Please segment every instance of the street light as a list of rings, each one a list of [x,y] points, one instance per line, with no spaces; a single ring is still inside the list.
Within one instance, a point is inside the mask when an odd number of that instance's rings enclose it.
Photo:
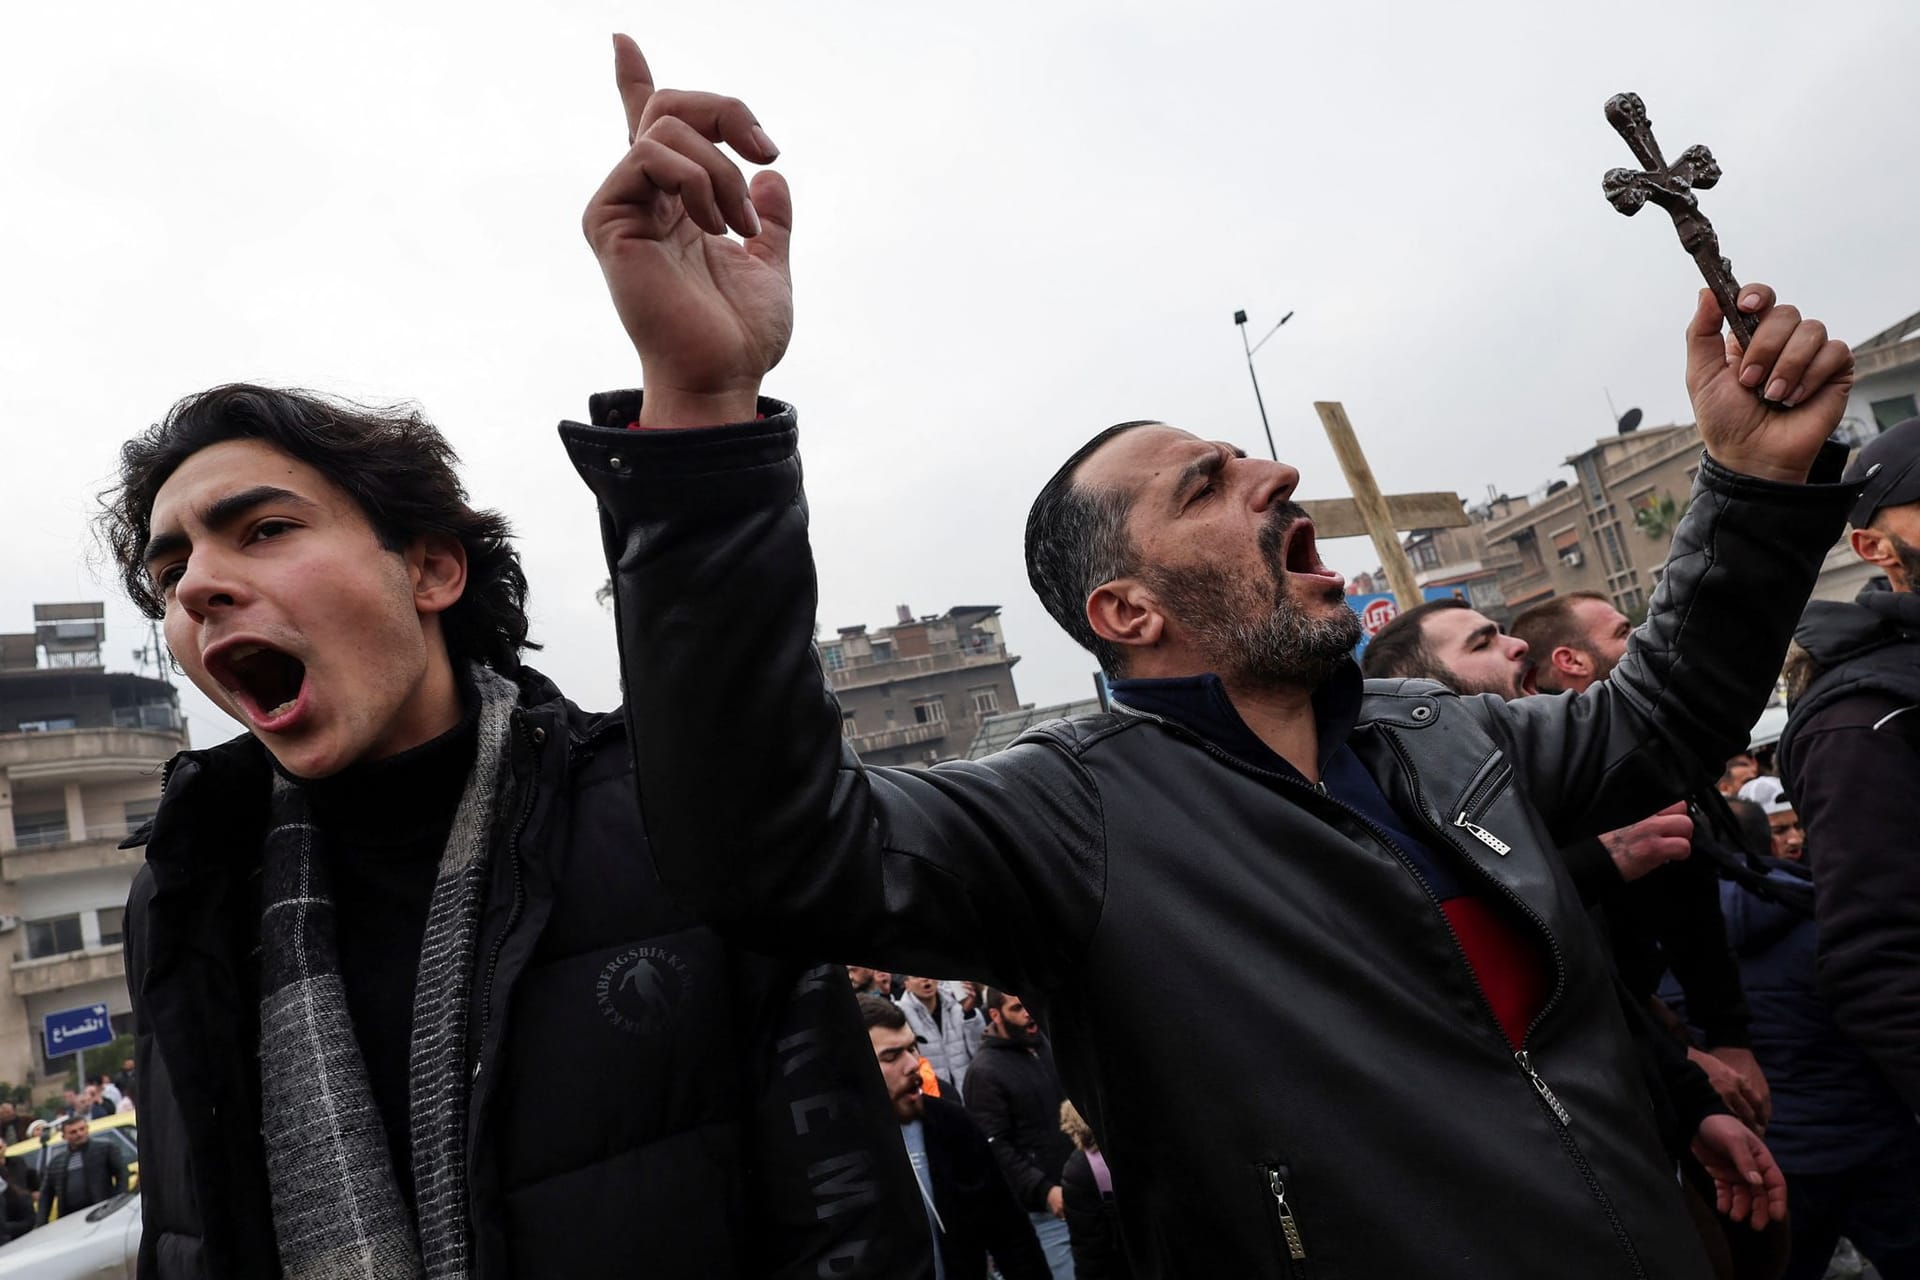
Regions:
[[[1241,332],[1250,376],[1253,383],[1256,399],[1272,458],[1277,462],[1277,453],[1252,360],[1253,355],[1292,318],[1293,311],[1287,312],[1259,342],[1248,345],[1246,326],[1249,319],[1245,310],[1235,310],[1234,322]]]

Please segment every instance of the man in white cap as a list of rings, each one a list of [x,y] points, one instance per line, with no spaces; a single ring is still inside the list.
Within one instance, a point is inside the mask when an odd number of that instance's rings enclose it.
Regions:
[[[1786,795],[1784,785],[1778,777],[1763,775],[1744,784],[1739,791],[1739,798],[1757,805],[1765,813],[1771,833],[1773,857],[1798,862],[1804,855],[1804,832],[1792,802]]]

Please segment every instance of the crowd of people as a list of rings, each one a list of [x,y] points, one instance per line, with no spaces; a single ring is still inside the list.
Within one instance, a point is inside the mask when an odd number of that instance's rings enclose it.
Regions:
[[[1631,1014],[1641,1049],[1669,1104],[1688,1116],[1714,1100],[1765,1141],[1787,1182],[1790,1227],[1763,1253],[1714,1227],[1705,1238],[1724,1274],[1780,1274],[1799,1280],[1823,1276],[1843,1234],[1886,1276],[1920,1275],[1920,1093],[1914,1087],[1920,1056],[1912,962],[1920,953],[1920,884],[1912,870],[1913,836],[1889,789],[1920,777],[1920,725],[1906,720],[1920,697],[1920,419],[1894,425],[1857,452],[1843,478],[1861,491],[1849,515],[1853,550],[1877,572],[1854,604],[1814,602],[1802,617],[1787,665],[1791,714],[1777,748],[1732,753],[1712,787],[1562,856],[1594,886],[1582,889],[1610,943]],[[1526,608],[1505,631],[1458,599],[1425,603],[1394,619],[1368,646],[1363,667],[1368,677],[1432,680],[1461,695],[1507,699],[1584,692],[1613,673],[1626,654],[1633,626],[1603,595],[1578,592]],[[1681,1142],[1668,1147],[1699,1188],[1705,1181]],[[1659,1070],[1667,1041],[1682,1044],[1689,1061]]]
[[[61,1108],[50,1118],[30,1117],[10,1102],[0,1102],[0,1148],[38,1141],[39,1147],[24,1154],[6,1156],[0,1174],[0,1245],[15,1239],[63,1214],[74,1213],[132,1189],[132,1178],[123,1148],[115,1143],[94,1140],[93,1121],[136,1114],[136,1063],[129,1058],[118,1073],[104,1073],[64,1092]]]
[[[126,949],[142,1093],[143,1277],[949,1277],[1010,1276],[1683,1278],[1801,1274],[1843,1233],[1894,1280],[1915,1272],[1913,1194],[1915,889],[1895,813],[1913,764],[1914,434],[1890,431],[1852,463],[1832,441],[1854,375],[1851,351],[1761,283],[1738,292],[1753,337],[1738,344],[1704,292],[1686,329],[1685,377],[1706,452],[1645,625],[1632,629],[1606,601],[1574,596],[1501,629],[1462,605],[1411,610],[1354,661],[1360,627],[1295,495],[1299,472],[1152,419],[1118,423],[1076,448],[1040,488],[1026,524],[1026,569],[1043,606],[1103,669],[1111,710],[1036,727],[998,755],[923,769],[866,767],[851,750],[813,642],[817,597],[795,408],[759,393],[792,334],[792,196],[773,163],[779,148],[739,98],[657,88],[637,44],[614,40],[627,142],[583,220],[645,387],[597,395],[560,438],[591,495],[610,573],[623,705],[590,715],[528,665],[527,584],[504,517],[469,504],[446,439],[420,415],[241,383],[192,394],[124,447],[102,528],[130,596],[158,620],[185,675],[249,731],[173,762],[128,909]],[[1776,794],[1721,795],[1800,626],[1808,667]],[[1825,553],[1846,523],[1902,603],[1799,620]],[[551,1107],[556,1063],[618,1094],[586,1119]],[[60,1195],[87,1192],[86,1160],[63,1172]]]

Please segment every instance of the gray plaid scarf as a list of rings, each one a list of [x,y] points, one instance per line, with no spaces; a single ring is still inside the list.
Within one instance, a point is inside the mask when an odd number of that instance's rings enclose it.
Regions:
[[[463,1280],[469,1273],[466,1162],[468,1056],[467,1021],[478,922],[487,873],[490,835],[503,782],[509,719],[518,695],[513,682],[477,666],[472,677],[480,702],[476,759],[457,808],[432,894],[418,970],[410,1052],[410,1131],[419,1228],[409,1222],[348,1010],[335,941],[335,912],[315,829],[302,791],[276,773],[264,854],[261,1050],[265,1144],[276,1242],[286,1280]]]

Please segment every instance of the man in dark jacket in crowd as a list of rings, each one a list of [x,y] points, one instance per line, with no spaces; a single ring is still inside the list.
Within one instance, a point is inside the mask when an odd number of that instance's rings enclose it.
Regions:
[[[1920,1110],[1920,910],[1920,869],[1911,796],[1920,781],[1920,419],[1909,419],[1871,439],[1852,460],[1847,475],[1865,487],[1852,512],[1850,539],[1855,554],[1884,573],[1851,603],[1817,602],[1808,607],[1794,638],[1806,656],[1791,675],[1792,712],[1778,747],[1782,776],[1802,824],[1815,883],[1820,941],[1820,979],[1840,1027],[1870,1054],[1912,1110]]]
[[[1074,1145],[1059,1126],[1060,1106],[1066,1095],[1040,1025],[1019,997],[997,988],[989,988],[982,1001],[988,1020],[978,1057],[969,1071],[964,1104],[984,1130],[1015,1197],[1029,1214],[1055,1278],[1072,1275],[1070,1239],[1065,1223],[1061,1173]]]
[[[1676,803],[1631,825],[1579,843],[1561,851],[1585,898],[1602,911],[1618,971],[1632,1000],[1645,1003],[1669,969],[1678,977],[1707,1033],[1711,1054],[1696,1048],[1691,1055],[1735,1115],[1764,1129],[1767,1086],[1747,1043],[1747,1009],[1737,967],[1726,941],[1712,856],[1690,856],[1705,842],[1685,804]],[[1608,677],[1624,656],[1632,629],[1626,617],[1598,594],[1577,593],[1533,607],[1516,619],[1510,634],[1457,598],[1424,603],[1396,618],[1369,643],[1363,665],[1368,676],[1433,678],[1464,694],[1487,693],[1509,698],[1537,692],[1579,694]]]
[[[105,1141],[94,1143],[90,1141],[90,1122],[85,1116],[68,1116],[62,1124],[62,1135],[67,1146],[48,1161],[39,1194],[38,1223],[45,1224],[58,1215],[70,1215],[129,1189],[126,1163],[116,1144]]]
[[[971,1280],[984,1274],[988,1255],[1003,1280],[1047,1280],[1050,1270],[1035,1231],[1010,1191],[986,1134],[958,1101],[924,1095],[919,1068],[918,1039],[901,1008],[884,997],[870,994],[859,1001],[869,1038],[923,1194],[923,1205],[937,1256],[936,1280]]]
[[[1776,861],[1762,882],[1752,886],[1726,879],[1719,883],[1730,940],[1738,956],[1751,1008],[1754,1050],[1773,1083],[1773,1113],[1765,1139],[1788,1181],[1793,1254],[1784,1280],[1820,1280],[1842,1234],[1889,1280],[1920,1278],[1920,1124],[1867,1056],[1836,1025],[1816,981],[1817,929],[1811,912],[1801,908],[1808,871],[1801,867]],[[1765,850],[1770,837],[1764,817],[1751,802],[1735,800],[1756,828],[1752,849]],[[1680,1013],[1691,1013],[1682,990],[1670,978],[1661,993]]]
[[[762,165],[776,153],[745,103],[699,92],[659,92],[635,45],[616,51],[633,143],[588,205],[583,224],[641,364],[647,391],[601,395],[561,436],[599,502],[632,722],[673,728],[633,737],[652,856],[677,894],[736,936],[932,973],[977,973],[1031,1001],[1051,1033],[1066,1083],[1110,1159],[1129,1252],[1146,1275],[1405,1276],[1694,1277],[1704,1265],[1655,1133],[1601,948],[1555,848],[1646,815],[1714,777],[1758,714],[1852,489],[1806,481],[1845,405],[1852,353],[1759,284],[1739,296],[1758,329],[1745,351],[1728,347],[1710,294],[1687,326],[1687,381],[1708,453],[1645,630],[1610,679],[1575,699],[1467,699],[1427,682],[1363,684],[1350,655],[1359,627],[1292,496],[1299,473],[1158,423],[1124,423],[1082,446],[1040,491],[1027,526],[1029,575],[1054,618],[1099,656],[1118,704],[1113,712],[1038,727],[1001,754],[922,769],[868,768],[844,745],[841,718],[812,644],[817,602],[792,407],[757,394],[791,334],[791,195],[776,172],[747,179],[715,140]],[[1773,1218],[1786,1194],[1761,1146],[1738,1125],[1698,1136],[1734,1215]],[[1443,910],[1435,878],[1465,886]]]
[[[135,1018],[144,1183],[142,1276],[245,1280],[285,1273],[336,1276],[779,1276],[916,1274],[897,1250],[914,1204],[909,1172],[858,1034],[853,997],[837,968],[737,951],[666,896],[646,856],[622,717],[583,713],[523,662],[526,583],[503,518],[468,506],[447,441],[417,414],[238,384],[190,396],[125,449],[105,528],[132,598],[163,623],[172,655],[202,692],[249,727],[246,735],[172,760],[129,905],[127,955]],[[563,1121],[550,1104],[555,1063],[615,1093],[588,1125]]]

